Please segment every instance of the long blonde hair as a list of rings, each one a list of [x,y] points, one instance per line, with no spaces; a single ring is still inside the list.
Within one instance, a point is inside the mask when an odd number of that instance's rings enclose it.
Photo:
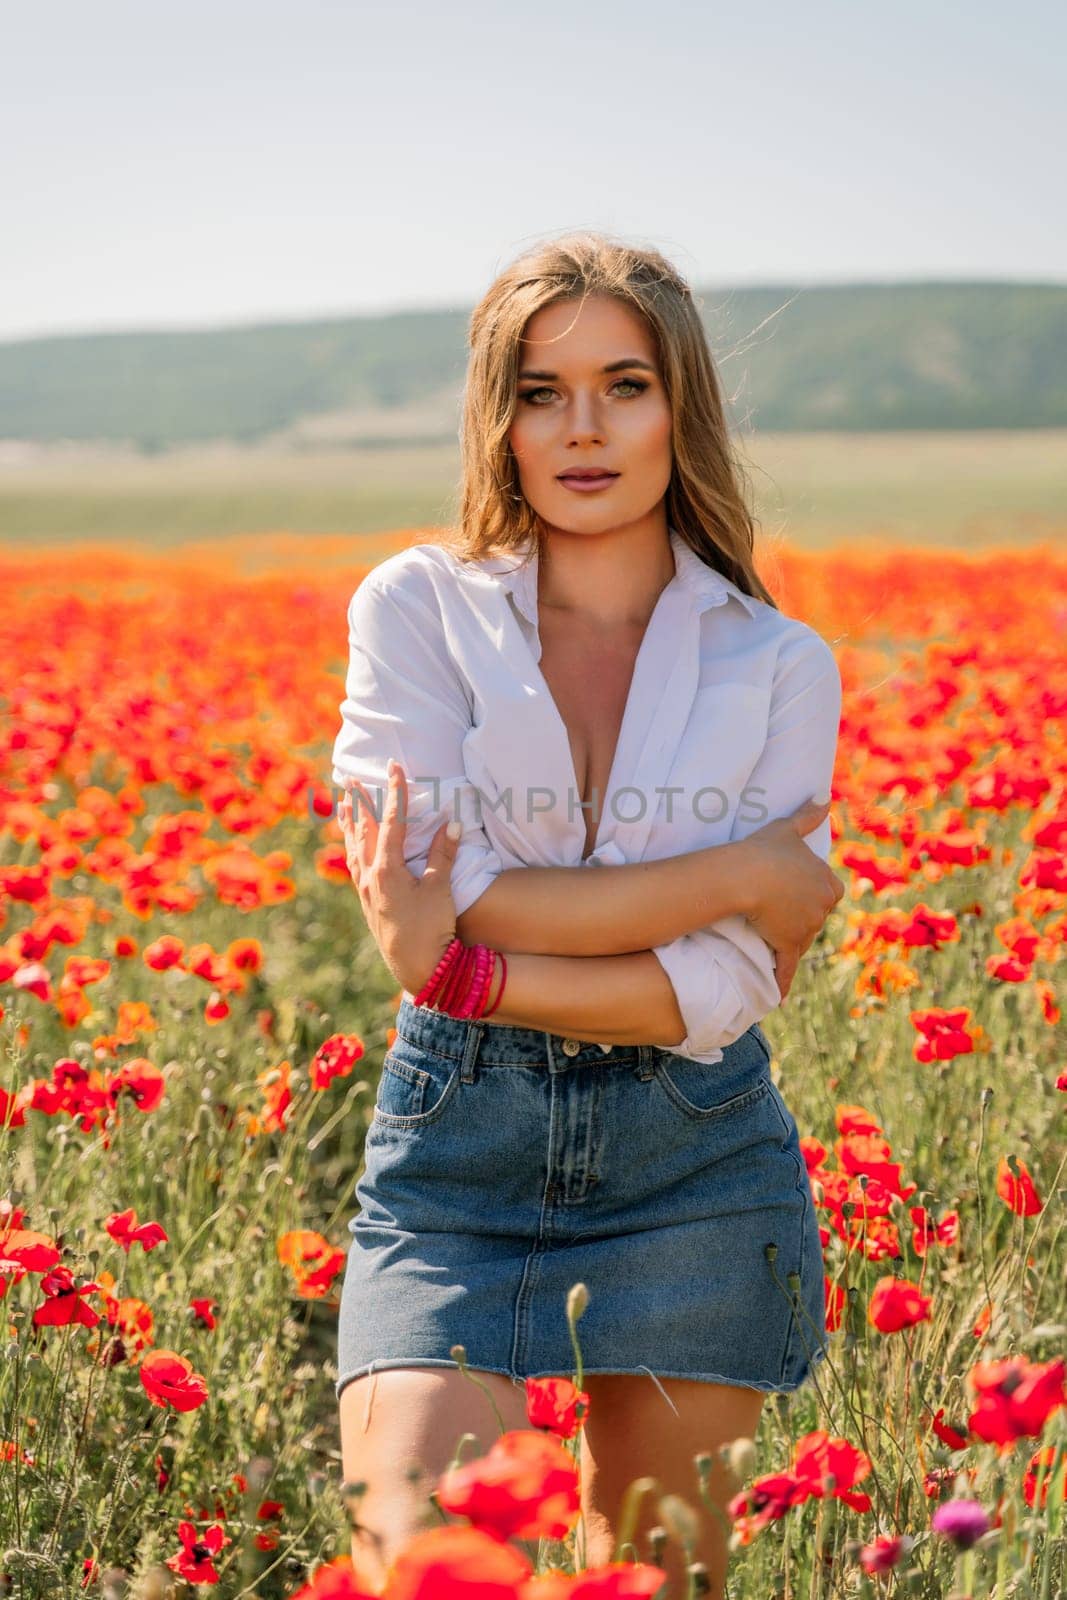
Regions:
[[[661,369],[672,412],[673,469],[666,495],[666,521],[707,565],[720,572],[746,593],[777,606],[754,568],[754,519],[746,500],[744,471],[733,450],[725,418],[720,384],[703,324],[687,283],[664,255],[595,233],[578,233],[543,243],[522,254],[499,274],[473,311],[469,322],[469,355],[461,428],[461,478],[456,525],[440,540],[463,560],[518,550],[531,541],[540,553],[544,536],[540,520],[521,492],[516,463],[507,440],[515,410],[520,341],[531,315],[552,302],[610,294],[645,316],[657,342]]]

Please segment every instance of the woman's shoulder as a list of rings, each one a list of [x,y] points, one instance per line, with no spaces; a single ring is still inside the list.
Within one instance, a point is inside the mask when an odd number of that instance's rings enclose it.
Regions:
[[[361,605],[386,598],[408,600],[425,605],[434,605],[443,578],[454,580],[458,573],[458,564],[450,552],[439,546],[427,543],[410,546],[387,557],[370,569],[359,584],[353,597],[353,604],[362,595]]]
[[[763,602],[755,601],[755,614],[767,635],[773,638],[779,647],[802,652],[807,650],[818,653],[820,649],[830,652],[831,648],[820,632],[809,622]]]
[[[430,626],[436,634],[473,608],[481,609],[485,602],[484,586],[490,582],[481,562],[464,560],[445,546],[428,542],[412,545],[383,559],[366,574],[349,600],[349,621],[354,627],[401,617],[414,628]]]
[[[440,546],[428,542],[410,546],[387,557],[370,569],[360,586],[378,590],[385,588],[418,594],[424,592],[437,574],[454,571],[459,565],[451,552]]]
[[[839,664],[833,646],[815,627],[799,618],[777,612],[774,628],[775,659],[774,682],[777,692],[795,693],[817,688],[840,698],[842,688]]]
[[[740,589],[720,574],[719,578],[724,587],[740,601],[740,605],[729,610],[739,637],[744,637],[762,652],[770,650],[783,666],[802,660],[824,665],[835,658],[833,648],[813,625]]]

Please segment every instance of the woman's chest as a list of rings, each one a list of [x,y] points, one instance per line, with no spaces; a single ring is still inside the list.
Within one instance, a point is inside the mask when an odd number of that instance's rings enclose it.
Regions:
[[[586,809],[586,854],[593,847],[630,692],[643,635],[641,628],[626,629],[609,635],[597,634],[543,612],[540,621],[541,656],[538,665],[567,733],[580,800],[594,803]]]
[[[684,593],[667,588],[647,629],[597,637],[546,605],[528,629],[508,606],[498,628],[479,627],[456,634],[457,664],[472,692],[472,724],[463,741],[463,766],[488,836],[507,864],[572,865],[591,858],[600,861],[653,859],[726,839],[745,784],[767,736],[772,661],[754,660],[744,641],[721,627],[709,637]]]

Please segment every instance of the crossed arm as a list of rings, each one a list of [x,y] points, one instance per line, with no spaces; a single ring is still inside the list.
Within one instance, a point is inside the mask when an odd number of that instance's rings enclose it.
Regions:
[[[525,867],[503,870],[469,909],[457,918],[457,935],[467,944],[484,943],[508,956],[504,998],[488,1022],[534,1028],[610,1044],[678,1044],[687,1034],[673,985],[651,947],[751,907],[752,879],[746,868],[744,843],[738,841],[648,863],[559,868]]]
[[[381,793],[387,759],[393,755],[405,771],[413,807],[406,825],[405,862],[418,876],[425,869],[430,841],[444,813],[461,816],[464,826],[451,874],[459,937],[467,944],[486,943],[508,958],[505,994],[489,1023],[524,1026],[608,1044],[651,1044],[707,1052],[721,1046],[782,1002],[771,949],[745,919],[756,907],[752,849],[744,838],[768,819],[735,818],[729,842],[672,857],[623,865],[505,868],[480,821],[462,816],[466,779],[461,748],[472,714],[465,685],[451,668],[438,617],[409,593],[400,596],[372,573],[355,592],[349,607],[349,660],[342,723],[332,754],[334,782],[350,777]],[[841,679],[830,646],[805,629],[783,643],[776,666],[767,737],[749,781],[773,818],[787,816],[805,800],[830,791],[840,712]],[[805,837],[824,862],[830,853],[829,819]],[[435,779],[432,806],[419,806],[429,774]]]

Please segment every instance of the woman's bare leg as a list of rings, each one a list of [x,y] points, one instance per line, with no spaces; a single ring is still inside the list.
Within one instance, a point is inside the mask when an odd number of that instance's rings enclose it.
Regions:
[[[367,1482],[367,1492],[350,1503],[357,1524],[352,1537],[352,1559],[358,1578],[375,1591],[382,1587],[390,1564],[409,1537],[424,1528],[439,1525],[441,1518],[427,1498],[441,1473],[450,1465],[462,1434],[474,1433],[479,1443],[465,1446],[463,1461],[488,1451],[501,1429],[487,1396],[460,1369],[414,1367],[383,1369],[346,1383],[339,1400],[343,1477],[347,1483]],[[502,1375],[472,1369],[479,1383],[489,1389],[506,1429],[528,1427],[525,1386]]]
[[[582,1385],[591,1398],[583,1439],[583,1506],[587,1532],[586,1561],[590,1566],[612,1559],[622,1501],[629,1484],[638,1477],[654,1477],[660,1490],[644,1497],[634,1533],[640,1559],[648,1561],[647,1531],[663,1521],[657,1507],[660,1496],[674,1493],[696,1511],[700,1533],[692,1558],[705,1563],[711,1581],[710,1600],[723,1600],[728,1559],[727,1530],[702,1503],[694,1457],[704,1451],[713,1456],[708,1495],[723,1512],[734,1491],[716,1454],[720,1446],[742,1436],[754,1439],[766,1393],[749,1388],[698,1381],[625,1374],[586,1375]],[[669,1578],[669,1593],[685,1595],[685,1552],[671,1539],[661,1563]]]

